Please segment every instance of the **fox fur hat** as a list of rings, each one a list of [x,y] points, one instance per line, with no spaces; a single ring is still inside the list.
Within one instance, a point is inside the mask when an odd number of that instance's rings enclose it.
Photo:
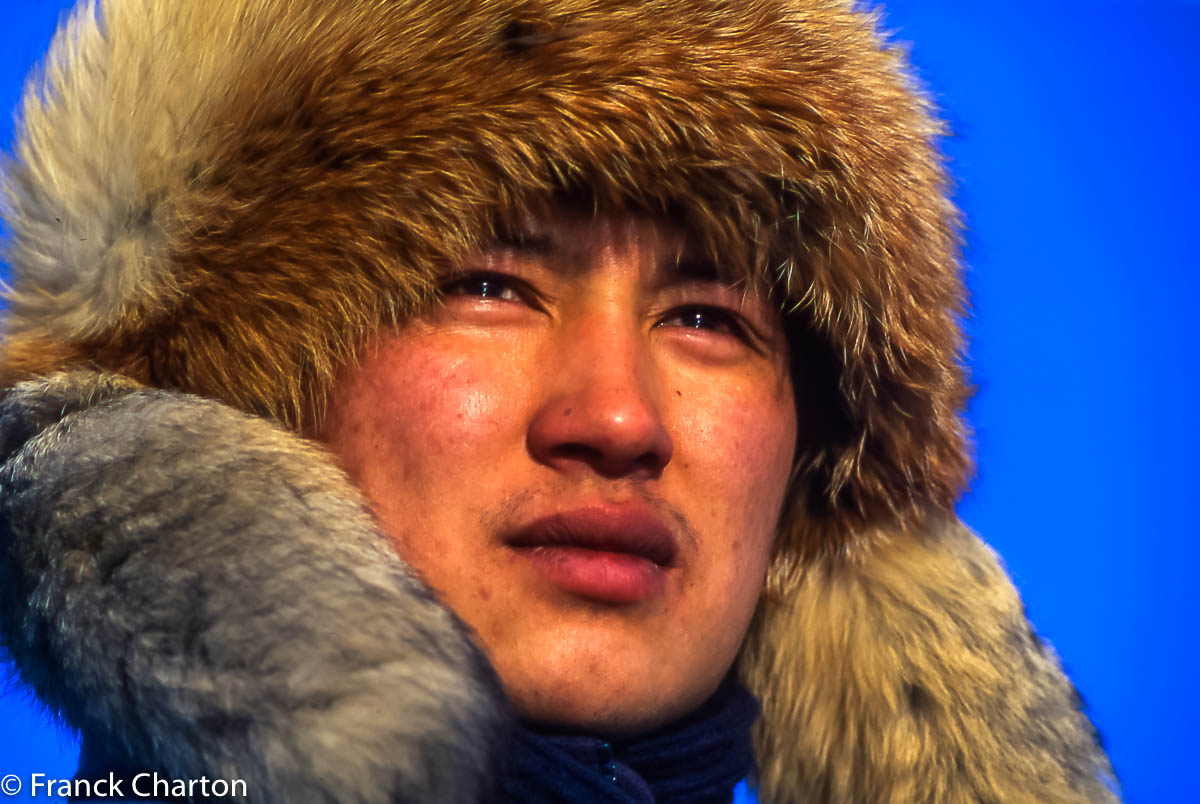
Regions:
[[[438,271],[484,246],[521,216],[565,192],[605,208],[640,210],[681,219],[732,280],[766,288],[784,305],[794,349],[824,381],[811,405],[822,437],[798,445],[792,494],[780,528],[764,597],[738,666],[764,706],[756,742],[764,802],[1109,801],[1107,763],[1051,651],[1033,634],[997,557],[954,519],[953,504],[970,474],[959,319],[965,307],[958,260],[958,222],[936,140],[942,130],[900,52],[883,38],[875,15],[842,0],[109,0],[88,1],[66,23],[25,99],[18,138],[3,181],[11,269],[0,370],[4,387],[71,368],[100,369],[144,386],[210,398],[296,431],[319,414],[334,374],[382,326],[396,325],[436,300]]]

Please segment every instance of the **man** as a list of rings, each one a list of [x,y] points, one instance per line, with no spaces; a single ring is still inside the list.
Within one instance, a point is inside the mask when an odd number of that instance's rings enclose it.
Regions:
[[[3,637],[27,684],[84,735],[82,778],[246,779],[251,801],[722,800],[751,768],[750,723],[761,801],[1110,801],[1107,764],[1053,657],[1032,633],[994,555],[953,520],[952,504],[968,473],[955,316],[961,304],[953,215],[932,138],[939,129],[867,18],[835,3],[445,3],[114,0],[74,18],[29,100],[8,187],[14,273],[4,353]]]

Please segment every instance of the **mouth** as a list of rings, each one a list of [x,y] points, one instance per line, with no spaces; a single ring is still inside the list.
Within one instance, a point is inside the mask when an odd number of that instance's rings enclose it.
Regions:
[[[659,597],[665,589],[667,571],[676,565],[679,544],[671,531],[653,512],[643,508],[594,507],[556,514],[536,520],[522,527],[507,540],[507,545],[530,562],[542,576],[563,590],[580,596],[611,603],[635,603]]]

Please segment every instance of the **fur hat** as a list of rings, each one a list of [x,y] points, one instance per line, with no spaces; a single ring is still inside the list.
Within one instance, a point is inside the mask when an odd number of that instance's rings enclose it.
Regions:
[[[4,180],[12,276],[0,369],[2,385],[76,366],[98,367],[153,387],[195,393],[297,429],[319,413],[333,375],[380,326],[399,323],[435,300],[438,266],[455,263],[558,193],[584,194],[598,206],[677,215],[736,280],[771,289],[786,307],[794,348],[825,381],[810,405],[823,437],[798,446],[793,490],[776,545],[767,590],[738,666],[765,706],[757,740],[764,802],[1102,801],[1107,766],[1051,652],[1031,633],[1014,590],[992,553],[954,520],[953,505],[971,470],[962,407],[968,392],[960,362],[958,224],[936,140],[941,130],[899,51],[881,37],[875,16],[837,0],[109,0],[77,10],[26,96],[18,142]]]

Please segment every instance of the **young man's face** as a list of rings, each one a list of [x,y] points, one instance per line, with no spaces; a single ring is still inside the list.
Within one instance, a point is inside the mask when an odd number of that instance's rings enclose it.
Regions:
[[[494,247],[444,280],[445,305],[395,331],[383,332],[337,380],[322,435],[365,494],[400,553],[476,633],[519,713],[531,720],[610,733],[645,731],[685,714],[712,693],[734,660],[759,595],[793,457],[797,426],[786,344],[777,310],[769,300],[723,285],[689,260],[686,238],[677,227],[645,218],[564,214],[531,226],[517,244]]]

